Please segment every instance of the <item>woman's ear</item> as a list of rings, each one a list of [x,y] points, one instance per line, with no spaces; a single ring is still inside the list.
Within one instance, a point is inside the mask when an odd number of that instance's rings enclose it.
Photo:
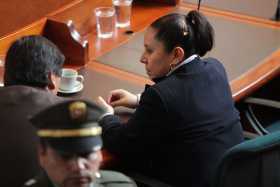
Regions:
[[[175,47],[175,57],[178,58],[179,62],[180,61],[184,60],[184,54],[185,56],[184,51],[185,50],[181,47]]]
[[[184,60],[184,54],[185,56],[184,52],[184,49],[181,47],[175,47],[173,50],[174,56],[174,60],[176,65]]]

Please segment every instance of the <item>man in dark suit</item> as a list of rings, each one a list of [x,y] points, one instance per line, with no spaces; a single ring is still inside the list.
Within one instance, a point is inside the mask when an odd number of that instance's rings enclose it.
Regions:
[[[25,183],[24,187],[107,187],[136,187],[135,183],[129,178],[118,172],[99,170],[100,165],[102,161],[102,155],[101,151],[102,145],[101,134],[102,130],[98,123],[99,118],[104,114],[104,110],[94,103],[82,100],[66,101],[53,106],[49,107],[31,118],[31,123],[36,127],[40,142],[38,145],[38,155],[40,164],[45,171],[40,174],[36,174],[36,177],[31,179]]]
[[[0,160],[1,161],[0,182],[0,186],[11,186],[13,187],[22,185],[26,180],[36,174],[39,170],[39,166],[36,154],[36,146],[37,139],[33,127],[28,121],[28,116],[32,115],[45,107],[63,100],[56,96],[57,87],[62,66],[64,62],[64,56],[55,45],[45,38],[41,36],[28,36],[19,39],[12,44],[7,53],[5,61],[4,78],[4,87],[0,88],[0,119],[1,123],[0,128],[1,146],[0,144],[2,154]]]

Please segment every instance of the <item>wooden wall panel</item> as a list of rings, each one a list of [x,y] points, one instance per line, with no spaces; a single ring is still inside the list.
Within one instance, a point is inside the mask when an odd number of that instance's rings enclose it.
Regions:
[[[83,0],[0,0],[0,21],[1,25],[0,34],[0,38],[10,33],[14,32],[43,18],[47,15],[54,12],[61,11]]]
[[[0,39],[0,56],[4,57],[3,56],[7,53],[6,52],[13,41],[23,36],[30,35],[32,35],[37,34],[42,35],[46,23],[46,19],[44,18],[40,20],[33,23],[32,24],[22,28],[15,32],[11,34],[9,34],[1,38]]]

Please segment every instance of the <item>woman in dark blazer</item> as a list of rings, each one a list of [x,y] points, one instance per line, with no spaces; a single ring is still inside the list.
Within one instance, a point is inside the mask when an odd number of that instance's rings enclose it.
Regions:
[[[99,103],[105,107],[108,113],[99,121],[103,128],[103,136],[105,147],[111,152],[118,155],[130,168],[161,180],[173,186],[206,187],[210,185],[211,176],[214,172],[218,160],[225,151],[243,140],[242,131],[239,119],[239,113],[235,108],[225,69],[219,61],[213,58],[202,59],[206,52],[212,49],[214,38],[213,28],[204,16],[196,11],[191,11],[186,15],[172,14],[159,18],[146,30],[144,41],[145,50],[140,60],[145,66],[148,76],[156,83],[151,86],[147,86],[140,97],[121,89],[112,91],[107,103],[99,96]],[[137,109],[127,124],[122,124],[117,116],[113,115],[115,106],[124,106]]]

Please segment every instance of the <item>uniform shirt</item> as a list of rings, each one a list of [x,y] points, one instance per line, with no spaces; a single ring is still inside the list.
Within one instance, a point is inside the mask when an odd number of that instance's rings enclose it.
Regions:
[[[136,183],[126,176],[118,172],[111,171],[107,171],[101,170],[100,173],[100,177],[96,178],[96,182],[91,185],[91,187],[136,187]],[[58,187],[56,186],[55,186],[46,174],[47,173],[43,172],[41,174],[27,181],[22,187]]]

